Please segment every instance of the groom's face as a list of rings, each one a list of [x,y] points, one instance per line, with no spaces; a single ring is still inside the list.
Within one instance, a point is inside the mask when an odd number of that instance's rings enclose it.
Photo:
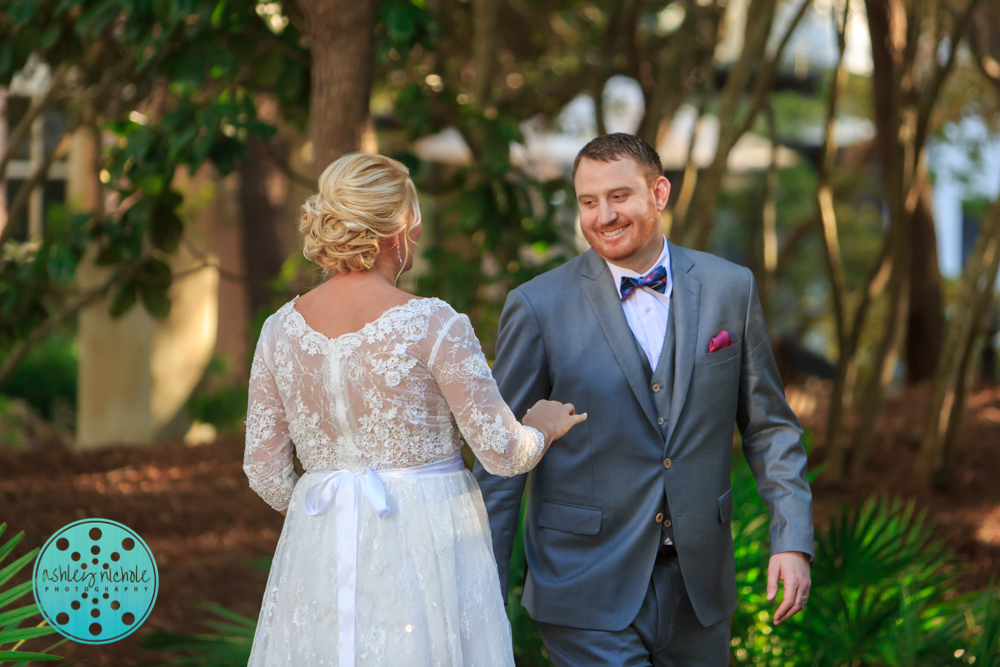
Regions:
[[[603,258],[613,263],[641,272],[647,268],[645,264],[655,261],[662,248],[660,214],[667,202],[670,187],[667,179],[661,176],[651,184],[637,161],[629,156],[624,156],[619,159],[606,162],[583,158],[578,166],[574,182],[580,214],[581,230],[592,248]]]

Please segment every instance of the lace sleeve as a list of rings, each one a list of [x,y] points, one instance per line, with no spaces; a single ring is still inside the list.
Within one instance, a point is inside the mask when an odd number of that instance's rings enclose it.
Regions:
[[[249,391],[249,401],[246,425],[246,441],[243,468],[249,480],[250,487],[273,508],[279,511],[287,509],[298,476],[294,473],[292,447],[284,407],[270,366],[267,345],[267,326],[260,336],[252,364]]]
[[[502,398],[470,321],[465,315],[455,314],[443,327],[431,353],[428,365],[455,417],[462,434],[486,470],[492,474],[507,477],[527,472],[538,463],[544,448],[544,437],[536,429],[520,424]]]

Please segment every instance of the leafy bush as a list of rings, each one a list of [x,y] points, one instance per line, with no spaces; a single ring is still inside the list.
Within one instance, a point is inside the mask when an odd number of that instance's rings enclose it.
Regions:
[[[7,611],[2,610],[30,593],[32,589],[32,581],[30,580],[4,590],[3,587],[19,572],[31,563],[40,550],[36,548],[5,567],[1,564],[24,537],[24,533],[20,532],[0,547],[0,665],[10,661],[17,667],[22,667],[32,661],[46,661],[61,660],[61,656],[51,655],[49,651],[64,643],[64,639],[41,651],[20,651],[20,647],[28,640],[53,634],[55,630],[48,626],[44,620],[36,625],[21,628],[22,623],[34,621],[40,614],[37,604],[33,603]],[[7,523],[0,523],[0,537],[7,529]]]
[[[740,602],[732,624],[732,657],[738,665],[841,667],[864,665],[891,667],[937,667],[966,664],[1000,666],[1000,600],[994,587],[982,594],[960,595],[957,588],[957,569],[952,552],[934,538],[925,513],[916,511],[914,504],[885,498],[871,499],[854,509],[843,508],[816,536],[816,560],[812,573],[813,584],[807,609],[776,629],[771,623],[771,614],[777,603],[766,601],[766,578],[769,555],[766,511],[755,491],[753,478],[745,462],[734,466],[733,491],[735,508],[733,525]]]
[[[30,350],[17,366],[12,374],[0,387],[0,393],[11,397],[22,398],[38,413],[47,420],[67,421],[68,417],[60,412],[75,413],[77,402],[77,384],[78,368],[76,341],[68,335],[49,337]]]
[[[518,667],[550,667],[551,665],[536,623],[521,604],[526,563],[523,534],[527,503],[522,501],[521,512],[509,569],[509,595],[506,611],[512,628],[514,657]]]
[[[248,403],[248,387],[246,382],[241,379],[234,379],[228,371],[228,364],[220,357],[213,357],[209,364],[201,381],[188,400],[187,406],[191,418],[196,421],[214,425],[219,432],[238,429],[245,420]]]

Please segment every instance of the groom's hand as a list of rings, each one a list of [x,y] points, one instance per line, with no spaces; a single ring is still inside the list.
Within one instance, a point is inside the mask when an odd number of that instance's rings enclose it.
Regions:
[[[799,552],[783,552],[771,555],[768,568],[767,601],[774,600],[777,594],[779,580],[784,582],[784,593],[783,598],[773,617],[775,626],[799,612],[805,607],[811,587],[810,558],[807,554]]]

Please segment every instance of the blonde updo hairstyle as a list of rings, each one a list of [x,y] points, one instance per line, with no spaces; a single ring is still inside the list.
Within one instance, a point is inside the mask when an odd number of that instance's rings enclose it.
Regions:
[[[301,208],[299,230],[303,238],[303,255],[323,268],[325,276],[354,271],[368,271],[375,265],[380,252],[382,240],[404,232],[404,244],[408,243],[407,231],[420,223],[419,203],[416,189],[404,164],[385,156],[362,153],[350,153],[339,158],[326,168],[319,179],[319,192],[308,198]],[[404,263],[410,250],[407,245],[403,257]]]

